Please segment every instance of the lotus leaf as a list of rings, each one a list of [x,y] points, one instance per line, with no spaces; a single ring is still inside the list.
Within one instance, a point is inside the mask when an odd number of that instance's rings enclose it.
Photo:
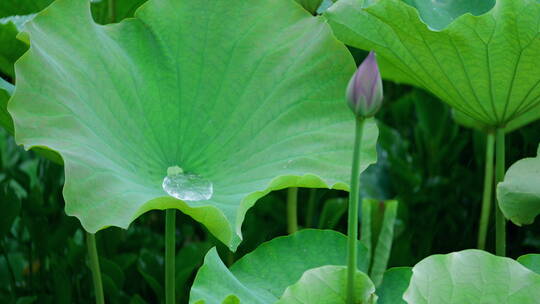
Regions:
[[[520,118],[530,112],[540,113],[540,65],[537,58],[540,51],[539,27],[540,13],[540,2],[535,0],[466,1],[462,0],[445,1],[409,0],[410,4],[397,0],[364,1],[360,0],[341,0],[327,10],[326,15],[337,37],[347,44],[363,49],[376,51],[384,67],[389,68],[385,76],[418,85],[428,90],[457,110],[481,124],[494,128],[503,128],[514,121],[511,128],[517,128],[531,120]],[[540,118],[538,114],[531,119]]]
[[[516,260],[520,263],[531,270],[539,274],[540,274],[540,254],[528,254],[521,256]]]
[[[343,96],[347,83],[355,68],[354,61],[345,47],[335,39],[323,17],[314,17],[291,0],[249,1],[152,0],[144,4],[132,18],[105,27],[92,21],[89,2],[82,0],[58,0],[25,25],[24,33],[32,45],[16,64],[17,88],[7,107],[14,120],[16,140],[27,148],[44,146],[58,152],[64,158],[66,213],[78,217],[86,231],[95,232],[108,226],[126,227],[147,210],[176,208],[202,223],[220,240],[234,249],[241,240],[241,226],[245,213],[258,199],[271,191],[288,187],[321,187],[347,190],[353,141],[354,119],[344,104]],[[211,199],[198,201],[183,200],[167,195],[161,185],[171,168],[209,181],[213,189]],[[376,125],[372,119],[366,122],[362,154],[362,170],[375,161]]]
[[[434,304],[445,303],[449,304],[476,303],[521,304],[535,304],[540,298],[540,275],[526,268],[519,263],[509,258],[499,257],[480,250],[464,250],[464,251],[443,255],[433,255],[423,260],[413,267],[413,274],[408,288],[403,297],[408,304]]]
[[[511,166],[506,173],[504,180],[497,187],[497,196],[500,208],[506,218],[507,218],[517,225],[532,224],[535,218],[540,212],[540,146],[539,146],[537,158],[527,158],[520,160]]]
[[[411,267],[399,267],[388,269],[384,274],[382,283],[377,289],[377,294],[379,297],[377,304],[406,304],[402,297],[409,284],[412,273]]]
[[[309,281],[316,278],[317,274],[321,274],[326,271],[318,267],[329,265],[341,266],[346,264],[347,239],[344,235],[332,230],[320,230],[306,229],[289,236],[276,238],[262,245],[236,262],[229,270],[220,259],[214,248],[206,256],[204,264],[199,270],[190,294],[190,303],[220,304],[229,296],[236,298],[242,303],[263,303],[270,304],[280,300],[290,285],[289,293],[295,294],[300,289],[309,288],[302,279]],[[367,269],[366,249],[359,241],[358,262],[358,269],[364,273]],[[361,288],[372,286],[367,289],[371,295],[373,285],[370,281],[368,285],[362,284]],[[343,281],[334,274],[341,274],[341,271],[330,271],[337,281]],[[357,275],[364,278],[360,281],[365,283],[364,274]],[[311,274],[305,272],[312,269]],[[283,303],[298,303],[296,302],[279,302]],[[334,285],[334,281],[329,284]],[[285,300],[289,299],[290,294]]]
[[[338,266],[328,265],[308,270],[304,273],[298,282],[288,287],[281,298],[274,304],[342,304],[346,303],[347,266]],[[355,298],[359,303],[368,304],[376,303],[375,286],[368,276],[363,272],[357,271],[355,274],[354,286]]]

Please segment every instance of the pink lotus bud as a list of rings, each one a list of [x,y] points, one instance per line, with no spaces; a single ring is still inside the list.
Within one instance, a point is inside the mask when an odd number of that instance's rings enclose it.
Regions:
[[[370,117],[376,114],[382,105],[383,97],[383,93],[382,80],[373,50],[361,64],[349,82],[346,93],[348,105],[356,116],[365,117]]]

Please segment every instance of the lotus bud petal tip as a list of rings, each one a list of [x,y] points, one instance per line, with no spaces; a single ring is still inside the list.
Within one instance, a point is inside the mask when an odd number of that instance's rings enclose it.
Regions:
[[[347,103],[355,115],[361,117],[370,117],[376,114],[382,105],[383,97],[383,90],[382,81],[376,59],[375,53],[372,51],[360,65],[350,80],[346,92]]]

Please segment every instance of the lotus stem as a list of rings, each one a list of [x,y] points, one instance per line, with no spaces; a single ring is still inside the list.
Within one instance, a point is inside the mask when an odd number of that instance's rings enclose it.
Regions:
[[[287,195],[287,229],[289,234],[293,234],[294,233],[298,230],[297,215],[297,204],[298,188],[294,187],[290,188],[288,188]]]
[[[116,13],[115,0],[108,0],[108,18],[110,23],[114,23],[116,18]]]
[[[6,248],[4,244],[3,240],[0,239],[0,249],[2,250],[2,254],[4,257],[9,274],[10,283],[11,287],[11,293],[14,299],[18,298],[17,297],[16,283],[15,274]]]
[[[353,160],[351,171],[351,177],[349,197],[348,222],[348,253],[347,258],[348,262],[347,277],[347,304],[356,304],[354,285],[354,279],[357,268],[358,224],[359,202],[360,169],[361,143],[364,123],[363,118],[357,117],[356,122],[355,136]]]
[[[166,209],[165,246],[165,304],[175,304],[175,231],[176,209]]]
[[[315,209],[317,201],[317,189],[312,187],[309,191],[308,206],[307,205],[306,220],[306,227],[307,227],[311,228],[313,224],[313,220],[315,213]]]
[[[486,149],[485,166],[484,184],[481,213],[479,223],[479,227],[477,245],[478,249],[484,250],[485,248],[486,238],[490,215],[491,210],[493,185],[494,181],[494,156],[495,136],[493,132],[489,132],[487,135]]]
[[[503,181],[505,173],[505,131],[501,128],[496,130],[496,166],[495,170],[496,180],[496,184]],[[506,220],[497,202],[496,204],[496,254],[500,256],[506,256]]]
[[[105,304],[101,275],[96,243],[95,234],[87,233],[86,238],[88,250],[88,254],[90,263],[90,267],[92,274],[93,281],[95,294],[96,304]]]

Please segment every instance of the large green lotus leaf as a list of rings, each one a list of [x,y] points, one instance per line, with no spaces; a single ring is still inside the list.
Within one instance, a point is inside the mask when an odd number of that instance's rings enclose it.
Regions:
[[[480,250],[466,250],[444,255],[433,255],[423,260],[413,267],[413,274],[408,288],[403,297],[408,304],[438,304],[442,303],[451,304],[476,303],[519,304],[536,304],[540,298],[540,275],[526,268],[519,263],[509,258],[499,257]]]
[[[507,171],[504,179],[497,187],[497,200],[502,211],[505,216],[517,225],[532,224],[535,218],[540,212],[540,146],[539,146],[537,158],[527,158],[520,160],[512,165]]]
[[[540,254],[528,254],[521,256],[516,260],[520,263],[531,270],[539,274],[540,274]]]
[[[409,285],[412,274],[412,267],[395,267],[387,270],[384,274],[382,283],[377,289],[377,294],[379,297],[377,304],[407,304],[403,299],[403,295]]]
[[[271,191],[288,187],[321,187],[347,190],[352,156],[354,120],[344,103],[344,89],[355,68],[353,60],[345,47],[335,39],[323,18],[314,17],[291,0],[245,1],[153,0],[144,5],[136,12],[136,18],[105,26],[95,24],[90,15],[88,2],[82,0],[58,0],[24,27],[32,48],[16,63],[18,85],[8,107],[15,123],[16,140],[26,147],[45,146],[60,153],[64,159],[66,181],[64,191],[67,213],[78,217],[87,231],[94,232],[108,226],[126,227],[141,214],[152,209],[177,208],[202,223],[223,242],[235,248],[240,241],[242,221],[246,212],[258,199]],[[196,174],[212,184],[213,194],[210,199],[197,201],[175,199],[163,190],[162,183],[170,168],[177,166],[188,174]],[[372,119],[366,125],[362,154],[362,170],[375,161],[376,125]]]
[[[492,1],[475,1],[453,0],[436,2],[424,0],[409,1],[417,7],[398,0],[363,1],[359,0],[340,0],[325,13],[337,37],[347,44],[363,49],[376,51],[384,66],[392,66],[390,71],[399,75],[389,77],[421,86],[452,106],[480,123],[492,127],[503,127],[530,111],[540,111],[540,67],[538,60],[540,45],[538,21],[540,17],[540,3],[536,0],[498,0],[493,7]]]
[[[328,265],[308,270],[304,273],[299,281],[287,288],[280,299],[276,304],[346,304],[347,288],[347,266],[340,266]],[[362,272],[358,271],[355,273],[354,288],[355,299],[360,303],[367,304],[376,303],[375,287],[369,276]]]
[[[4,128],[10,135],[14,135],[14,128],[13,121],[10,114],[8,113],[7,108],[8,102],[15,88],[12,84],[0,78],[0,126]],[[33,147],[32,150],[42,156],[58,164],[62,165],[63,161],[60,155],[52,150],[42,147]]]
[[[513,120],[509,121],[504,128],[505,132],[509,133],[539,119],[540,117],[540,103],[539,105],[527,112]],[[469,128],[473,128],[482,131],[487,132],[492,131],[492,127],[481,123],[477,121],[463,113],[454,109],[453,112],[453,117],[456,122],[461,125]]]
[[[192,288],[189,303],[221,304],[227,297],[231,295],[240,300],[240,303],[274,303],[279,300],[288,287],[298,282],[306,271],[327,265],[346,265],[347,237],[338,232],[331,230],[320,230],[306,229],[289,236],[279,237],[261,245],[256,249],[236,262],[229,270],[219,258],[214,248],[206,256],[204,264],[199,270]],[[367,249],[359,241],[358,266],[360,271],[367,272]]]

